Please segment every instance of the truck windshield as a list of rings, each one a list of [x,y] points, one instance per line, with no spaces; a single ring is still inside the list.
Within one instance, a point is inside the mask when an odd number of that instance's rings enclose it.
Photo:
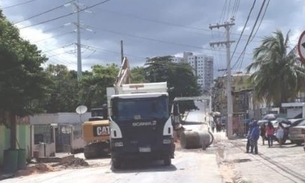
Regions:
[[[158,119],[165,118],[167,119],[169,115],[168,112],[168,101],[166,96],[159,96],[161,97],[147,98],[139,98],[127,99],[117,98],[119,99],[113,101],[113,114],[112,118],[115,120],[131,120],[152,119]]]

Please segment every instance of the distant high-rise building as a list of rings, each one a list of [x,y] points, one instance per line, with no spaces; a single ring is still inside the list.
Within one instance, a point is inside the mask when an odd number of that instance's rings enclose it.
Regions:
[[[182,62],[183,58],[179,57],[173,57],[172,60],[172,62],[177,63],[178,63]]]
[[[214,75],[213,74],[214,69],[213,64],[213,57],[211,56],[205,56],[204,59],[204,88],[206,91],[210,91],[211,87],[212,89]]]
[[[199,84],[203,92],[209,92],[212,86],[213,82],[213,69],[214,71],[213,64],[213,57],[204,55],[193,55],[193,53],[191,52],[184,52],[183,55],[183,57],[173,57],[172,62],[178,63],[181,62],[185,62],[190,64],[190,65],[193,69],[194,75],[198,77],[197,83]]]

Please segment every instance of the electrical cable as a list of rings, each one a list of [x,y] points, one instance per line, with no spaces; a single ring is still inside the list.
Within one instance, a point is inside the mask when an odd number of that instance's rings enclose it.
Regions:
[[[246,44],[244,48],[237,61],[236,60],[236,64],[240,59],[243,54],[244,54],[249,43],[250,43],[251,37],[255,29],[257,23],[262,12],[266,2],[266,0],[264,0],[260,9],[258,15],[256,19],[253,27],[249,36]]]
[[[230,63],[232,61],[232,57],[233,58],[238,46],[241,39],[245,30],[249,20],[252,12],[255,6],[256,2],[256,0],[254,0],[249,12],[245,23],[242,31],[240,34],[239,38],[236,44],[232,55],[230,59]],[[232,67],[233,68],[236,66],[237,62],[235,62]]]
[[[19,21],[13,23],[13,25],[15,25],[28,20],[35,18],[48,13],[56,10],[61,8],[70,3],[74,1],[70,1],[70,2],[57,6],[48,10],[35,15],[31,16]]]
[[[27,1],[16,4],[11,5],[4,7],[1,8],[2,10],[11,8],[26,4],[36,1],[37,0],[30,0],[28,1]]]
[[[268,0],[268,1],[263,14],[257,29],[256,30],[253,36],[252,35],[252,39],[249,41],[252,42],[256,35],[261,25],[267,11],[270,1],[271,0]]]
[[[74,12],[63,15],[47,20],[34,24],[26,26],[19,28],[20,29],[25,29],[31,27],[32,27],[43,24],[54,21],[60,19],[67,17],[76,13],[78,13],[86,10],[89,9],[93,8],[97,6],[108,2],[112,0],[105,0],[101,2],[100,2],[84,8],[79,10],[76,12]]]

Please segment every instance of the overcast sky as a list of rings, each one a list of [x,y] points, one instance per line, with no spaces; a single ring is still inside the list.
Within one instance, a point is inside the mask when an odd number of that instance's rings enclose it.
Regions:
[[[120,40],[124,40],[124,52],[129,59],[132,67],[144,65],[146,57],[173,55],[180,55],[185,51],[214,56],[214,71],[215,75],[223,74],[216,70],[226,68],[225,46],[213,48],[209,46],[210,42],[225,41],[225,33],[224,28],[210,30],[208,25],[230,21],[231,16],[235,16],[235,24],[231,30],[231,38],[236,41],[231,47],[231,53],[233,52],[254,0],[124,0],[111,0],[104,3],[80,13],[82,30],[81,30],[83,70],[89,69],[93,64],[120,63]],[[19,28],[22,36],[38,46],[49,58],[48,63],[66,65],[71,69],[76,70],[76,37],[75,28],[76,14],[72,14],[74,5],[60,6],[71,1],[67,0],[1,0],[0,4],[5,16]],[[248,46],[245,54],[239,62],[235,64],[246,44],[248,37],[251,32],[263,0],[257,0],[242,38],[233,57],[232,65],[235,65],[234,70],[241,70],[251,62],[253,49],[259,45],[262,37],[271,35],[277,28],[286,33],[291,28],[291,46],[295,45],[304,28],[305,6],[305,0],[271,0],[261,25],[259,20],[256,26],[260,25],[258,32]],[[80,0],[80,8],[89,7],[103,1],[101,0]],[[65,15],[63,18],[57,18]]]

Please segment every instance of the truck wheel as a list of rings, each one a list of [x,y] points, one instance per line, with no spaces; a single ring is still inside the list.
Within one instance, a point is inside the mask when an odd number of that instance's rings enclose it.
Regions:
[[[88,146],[90,147],[85,147],[84,150],[84,155],[86,159],[92,159],[96,157],[94,156],[96,156],[94,151],[92,151],[92,147]]]
[[[168,156],[164,158],[164,165],[166,166],[170,166],[171,164],[171,156]]]
[[[121,167],[121,161],[117,159],[112,159],[112,165],[114,169],[120,169]]]
[[[295,141],[297,145],[297,146],[301,146],[302,145],[302,141]]]

